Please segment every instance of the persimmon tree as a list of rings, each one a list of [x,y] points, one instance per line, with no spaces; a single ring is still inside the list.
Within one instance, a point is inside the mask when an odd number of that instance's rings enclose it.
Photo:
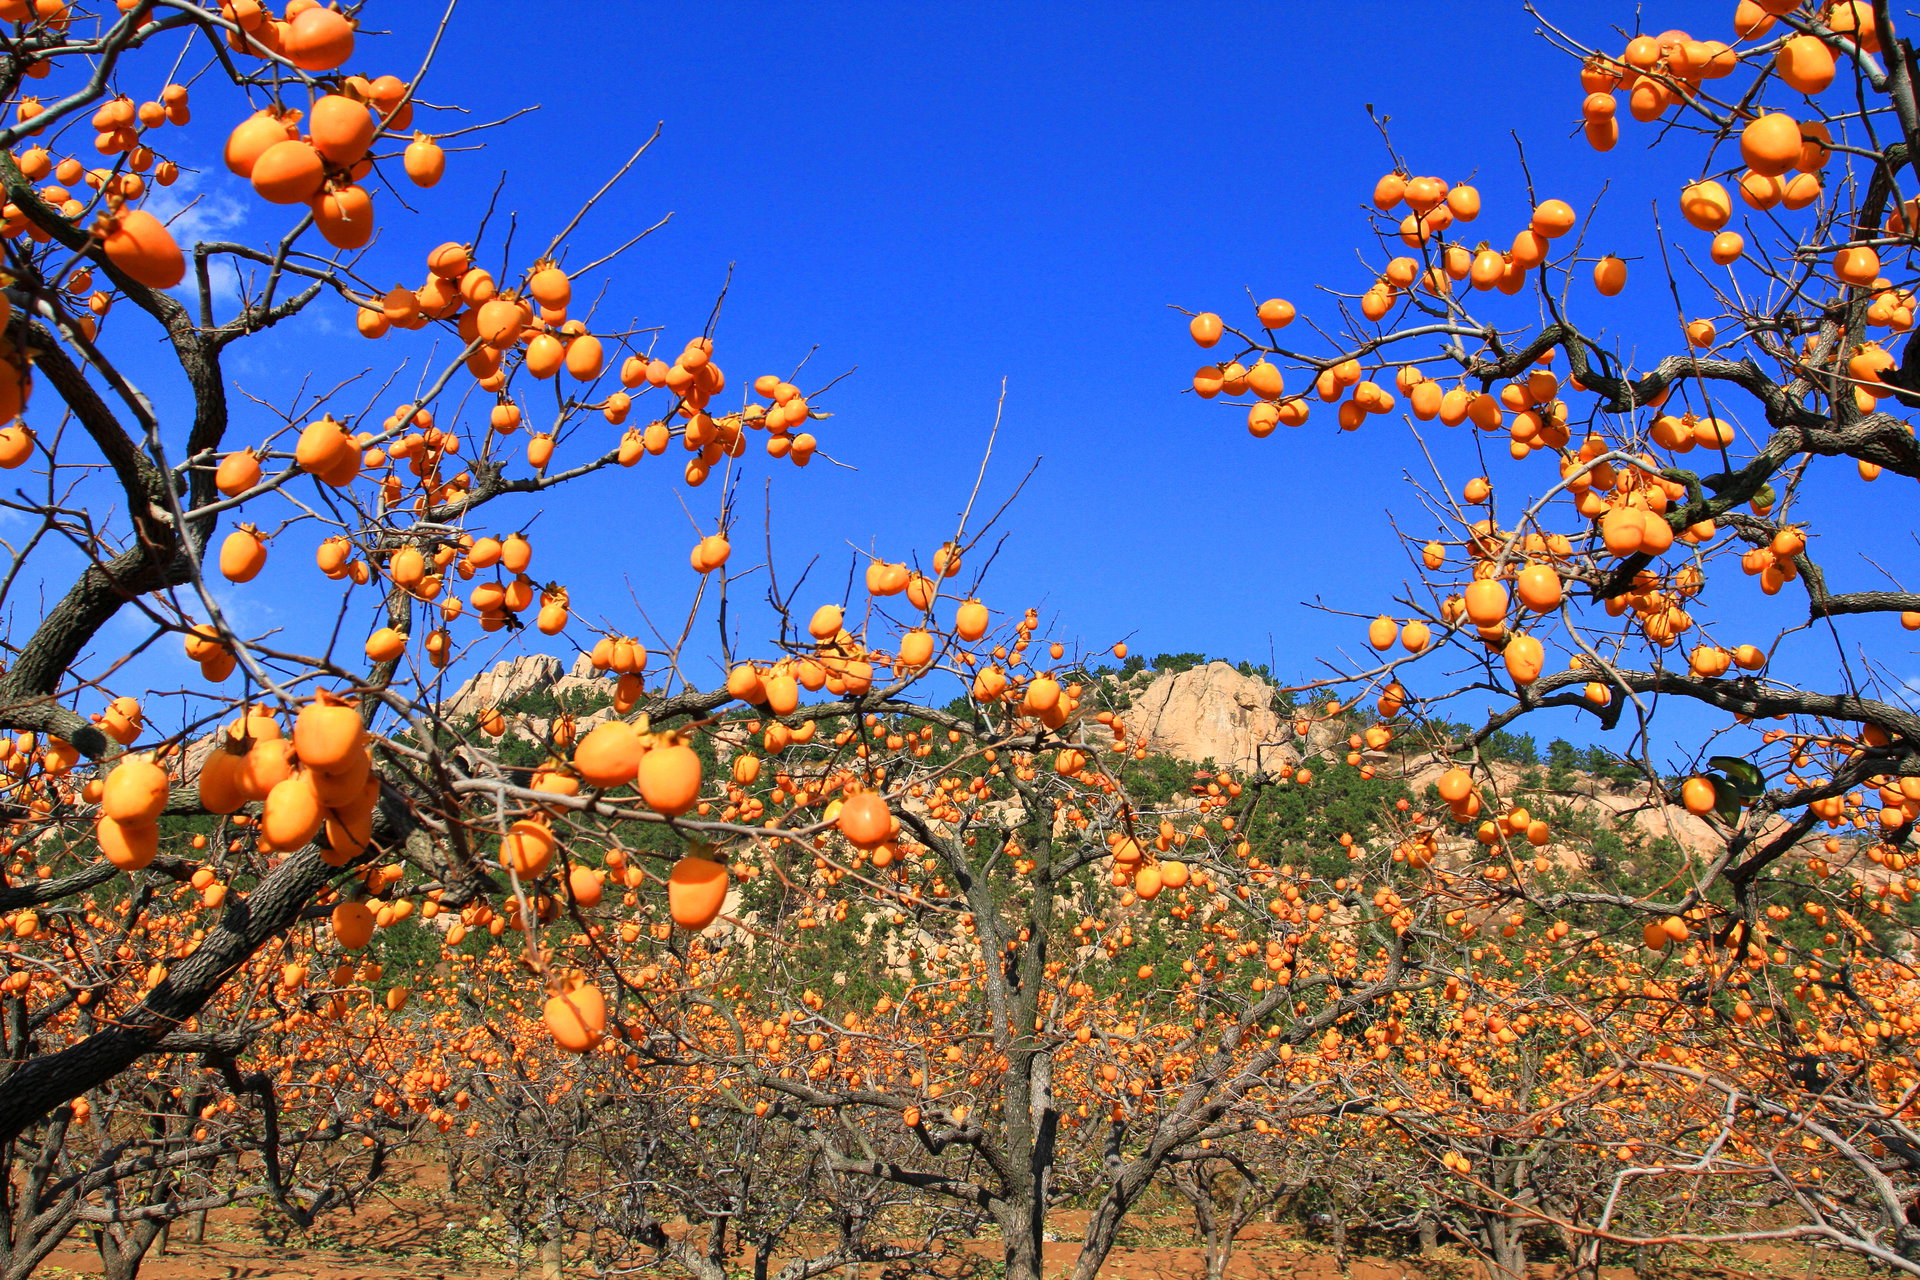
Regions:
[[[258,1204],[296,1227],[307,1227],[329,1211],[354,1208],[389,1172],[396,1156],[450,1123],[435,1106],[434,1036],[390,1017],[403,1001],[374,999],[359,978],[371,968],[363,963],[279,994],[291,1005],[280,1025],[249,1043],[233,1030],[199,1059],[171,1054],[120,1076],[75,1104],[72,1122],[29,1133],[36,1173],[17,1219],[37,1236],[15,1240],[20,1263],[37,1254],[36,1244],[65,1238],[74,1220],[92,1239],[105,1276],[128,1278],[179,1220],[235,1205]]]
[[[1126,1217],[1169,1168],[1254,1125],[1236,1110],[1248,1096],[1280,1088],[1261,1114],[1302,1118],[1349,1105],[1288,1075],[1296,1048],[1335,1041],[1401,988],[1428,981],[1405,948],[1425,943],[1397,895],[1365,890],[1368,875],[1392,868],[1391,844],[1322,832],[1311,867],[1281,861],[1292,847],[1267,809],[1315,807],[1311,766],[1247,784],[1213,772],[1158,796],[1130,768],[1145,753],[1128,739],[1124,715],[1101,705],[1111,686],[1039,635],[1037,613],[1012,611],[997,629],[984,603],[890,616],[906,566],[875,562],[861,608],[822,604],[789,660],[735,666],[727,685],[750,709],[725,713],[708,731],[733,780],[721,818],[765,824],[727,857],[725,878],[699,853],[675,866],[666,916],[646,924],[645,875],[619,829],[582,814],[561,844],[579,913],[546,929],[556,969],[577,969],[592,1002],[615,990],[634,1020],[576,1040],[568,995],[548,1006],[566,1041],[620,1057],[640,1090],[680,1073],[695,1072],[687,1145],[751,1116],[797,1133],[831,1177],[886,1184],[930,1215],[975,1214],[993,1223],[1010,1275],[1037,1275],[1051,1210],[1071,1198],[1095,1208],[1074,1271],[1091,1276],[1113,1248]],[[822,681],[849,643],[896,675],[887,690],[960,684],[966,697],[935,713],[941,699],[799,702],[793,682]],[[770,860],[773,840],[804,837],[809,864]],[[629,889],[618,908],[600,894],[614,876]],[[1373,769],[1339,765],[1357,783]]]
[[[964,528],[921,575],[903,562],[873,561],[861,602],[823,604],[784,636],[788,657],[733,667],[722,696],[748,705],[711,723],[708,736],[732,781],[720,819],[738,824],[741,837],[685,856],[672,871],[665,913],[640,893],[648,878],[621,828],[581,814],[562,845],[581,887],[571,931],[548,931],[595,991],[616,991],[635,1019],[601,1042],[632,1072],[632,1086],[692,1074],[682,1103],[693,1122],[681,1141],[697,1145],[751,1120],[799,1145],[818,1178],[865,1186],[841,1207],[901,1194],[932,1222],[984,1217],[995,1223],[1020,1274],[1035,1274],[1057,1126],[1050,1039],[1012,1030],[1059,1018],[1067,962],[1043,962],[1058,932],[1062,895],[1112,875],[1118,786],[1093,760],[1110,746],[1081,734],[1096,719],[1085,684],[1055,670],[1063,647],[1034,663],[1037,617],[1029,612],[995,628],[987,605],[968,597],[948,614],[940,582],[963,571]],[[839,940],[856,927],[869,935],[861,946],[893,957],[877,981],[870,962],[849,988]],[[1120,879],[1185,882],[1185,864],[1150,864],[1134,844],[1121,856]],[[894,676],[868,700],[846,697],[847,674],[864,684],[874,666]],[[608,721],[579,742],[573,764],[591,770],[598,738],[622,731]],[[952,706],[930,691],[958,675],[970,697]],[[613,876],[628,888],[617,909],[599,897],[599,878]],[[550,1010],[569,1044],[569,995]],[[1008,1126],[968,1117],[990,1111],[1026,1118]],[[842,696],[802,703],[805,687]],[[784,844],[805,854],[798,864],[779,855]],[[963,1031],[941,1040],[947,1014]]]
[[[793,381],[767,374],[726,413],[713,325],[656,351],[659,328],[602,321],[574,295],[575,282],[617,295],[623,240],[581,251],[574,240],[614,183],[575,210],[549,211],[538,245],[511,239],[509,210],[435,205],[448,154],[486,135],[415,96],[460,16],[449,10],[425,48],[388,49],[359,30],[363,14],[295,0],[278,14],[253,0],[76,6],[41,0],[0,6],[6,325],[0,358],[0,463],[22,482],[1,502],[22,523],[0,591],[10,608],[0,706],[8,784],[0,1115],[6,1274],[25,1274],[79,1221],[124,1225],[227,1202],[232,1190],[188,1196],[180,1180],[209,1161],[266,1161],[266,1194],[301,1219],[378,1172],[277,1181],[273,1114],[362,1075],[364,1054],[335,1041],[317,1082],[290,1074],[308,1054],[273,1047],[317,1011],[333,1021],[403,1009],[390,984],[378,1011],[352,957],[391,929],[428,930],[435,951],[555,914],[550,808],[657,832],[646,858],[741,830],[710,816],[713,781],[698,752],[676,733],[730,697],[688,686],[676,643],[650,657],[626,627],[576,618],[564,547],[526,535],[545,493],[676,451],[675,485],[735,476],[751,441],[777,466],[811,461],[817,410]],[[621,720],[581,736],[576,768],[570,722],[548,727],[560,768],[530,779],[475,751],[492,724],[454,723],[441,680],[482,637],[526,631],[593,653]],[[236,349],[324,314],[353,321],[381,375],[332,384],[298,364],[243,398],[228,373]],[[405,1066],[306,1131],[318,1146],[381,1137],[395,1110],[450,1126],[446,1090]],[[227,1137],[195,1138],[202,1125],[107,1113],[135,1078],[198,1063],[182,1093],[229,1117]],[[190,239],[177,191],[200,169],[222,169],[246,185],[246,221],[261,239]],[[713,522],[665,561],[697,609],[725,592],[729,512],[723,492]],[[233,601],[272,587],[306,597],[293,626],[256,634],[237,623]],[[850,654],[831,681],[854,700],[867,695],[872,668]],[[183,688],[140,688],[138,671],[169,671],[183,649]],[[518,980],[562,989],[535,946]],[[91,1157],[130,1143],[143,1152],[133,1163]],[[86,1115],[107,1127],[89,1147],[75,1136]],[[37,589],[50,601],[36,620],[24,602]]]
[[[57,1111],[49,1125],[32,1127],[16,1141],[13,1198],[9,1201],[7,1275],[25,1277],[75,1229],[90,1234],[108,1275],[131,1276],[147,1252],[179,1218],[254,1201],[301,1227],[332,1209],[352,1206],[389,1171],[395,1154],[454,1125],[456,1087],[438,1062],[448,1040],[437,1023],[408,1012],[411,987],[383,979],[381,962],[342,956],[325,916],[301,924],[200,1014],[171,1053],[151,1055]],[[168,891],[151,879],[116,907],[84,908],[109,944],[104,955],[92,950],[86,932],[56,912],[51,915],[53,935],[73,939],[80,970],[111,971],[134,939],[172,957],[189,952],[216,916],[226,886],[183,878]],[[71,1005],[56,1018],[30,1027],[48,1040],[79,1039],[100,1029],[99,1012],[90,1001]],[[158,961],[132,977],[141,990],[156,987],[166,975]]]
[[[1281,1149],[1280,1144],[1260,1141],[1246,1150],[1218,1149],[1210,1138],[1208,1148],[1189,1150],[1169,1164],[1168,1183],[1192,1207],[1208,1280],[1224,1280],[1241,1232],[1261,1215],[1272,1210],[1276,1203],[1297,1193],[1299,1185],[1286,1180],[1282,1171],[1269,1168],[1263,1158]]]
[[[1920,1268],[1908,993],[1915,976],[1901,959],[1914,890],[1912,831],[1920,806],[1920,723],[1898,665],[1920,609],[1888,547],[1855,533],[1860,510],[1905,511],[1897,480],[1920,477],[1920,450],[1904,412],[1920,402],[1920,359],[1910,341],[1919,128],[1913,51],[1884,4],[1768,1],[1728,6],[1734,26],[1714,39],[1671,30],[1597,42],[1541,18],[1546,40],[1571,55],[1567,103],[1579,106],[1597,177],[1623,135],[1683,156],[1692,176],[1637,219],[1647,251],[1632,263],[1597,246],[1615,197],[1581,212],[1590,191],[1490,191],[1428,175],[1396,156],[1373,192],[1367,275],[1328,282],[1309,334],[1293,338],[1294,305],[1274,297],[1236,323],[1210,311],[1191,317],[1192,338],[1223,356],[1194,374],[1196,394],[1235,399],[1256,437],[1330,417],[1342,431],[1380,431],[1401,417],[1432,450],[1440,480],[1414,498],[1437,524],[1405,531],[1415,575],[1394,603],[1355,601],[1375,656],[1322,683],[1382,693],[1412,717],[1477,698],[1484,709],[1400,850],[1424,897],[1453,899],[1442,926],[1461,932],[1582,929],[1550,940],[1572,957],[1597,942],[1642,938],[1644,971],[1612,994],[1663,1032],[1625,1045],[1615,1069],[1685,1090],[1665,1135],[1634,1149],[1632,1181],[1754,1210],[1743,1219],[1626,1227],[1618,1214],[1562,1212],[1593,1239],[1617,1243],[1791,1239],[1859,1253],[1904,1273]],[[1497,732],[1558,713],[1623,733],[1652,810],[1687,854],[1665,882],[1621,893],[1562,877],[1550,840],[1478,751]],[[1728,1126],[1699,1127],[1706,1094],[1724,1105]],[[1779,1159],[1784,1127],[1812,1158]]]
[[[556,1046],[540,1018],[522,1014],[495,1020],[496,1040],[509,1051],[497,1066],[476,1065],[468,1125],[454,1135],[473,1174],[465,1198],[482,1198],[514,1226],[527,1251],[549,1263],[619,1270],[664,1264],[701,1280],[721,1280],[746,1268],[771,1280],[803,1280],[856,1265],[877,1264],[894,1277],[936,1273],[951,1260],[949,1252],[978,1231],[977,1216],[963,1210],[928,1215],[915,1197],[883,1183],[836,1171],[789,1126],[748,1109],[720,1107],[697,1059],[652,1064],[640,1089],[619,1056],[574,1057]]]
[[[95,14],[30,4],[4,50],[13,121],[2,137],[10,275],[4,462],[45,483],[7,502],[39,522],[0,591],[54,577],[57,546],[85,561],[38,627],[14,639],[1,712],[14,791],[4,908],[10,928],[0,1140],[12,1164],[63,1159],[74,1116],[150,1059],[199,1057],[209,1072],[191,1094],[266,1132],[293,1093],[363,1077],[360,1062],[328,1063],[317,1086],[281,1067],[258,1092],[264,1041],[313,1014],[358,1016],[354,956],[395,931],[425,931],[437,951],[504,939],[553,1046],[658,1058],[648,984],[700,987],[701,963],[629,976],[624,952],[707,928],[738,884],[807,876],[829,838],[876,851],[892,839],[899,788],[949,790],[935,766],[886,772],[867,764],[881,719],[913,716],[914,747],[887,734],[885,752],[926,760],[936,728],[1002,773],[1081,775],[1090,750],[1068,730],[1078,693],[1051,676],[988,660],[973,682],[993,721],[913,701],[916,674],[989,628],[987,606],[942,595],[983,531],[962,521],[950,543],[868,571],[869,594],[896,612],[884,652],[841,604],[821,604],[798,622],[768,565],[734,559],[729,483],[688,557],[689,624],[717,600],[722,620],[747,611],[737,581],[767,575],[764,641],[724,635],[725,687],[692,684],[694,652],[577,620],[563,553],[525,533],[545,492],[681,450],[687,487],[734,474],[753,439],[775,463],[808,464],[819,410],[793,380],[766,374],[726,413],[712,321],[667,360],[649,327],[591,324],[575,312],[575,281],[617,285],[617,247],[583,264],[571,244],[599,195],[532,249],[509,242],[499,209],[387,218],[403,186],[436,186],[448,156],[415,92],[431,71],[431,47],[405,77],[360,74],[356,16],[298,0],[282,15],[249,0],[214,7],[159,0]],[[481,637],[527,628],[568,639],[604,674],[602,707],[585,723],[560,713],[517,740],[538,762],[529,770],[493,745],[510,727],[501,707],[451,715],[442,678]],[[222,365],[229,348],[327,307],[347,315],[412,391],[309,390],[304,368],[249,407],[235,398]],[[250,219],[286,209],[269,242],[181,241],[146,206],[215,148],[193,142],[196,109],[226,169],[251,187]],[[248,634],[230,604],[247,591],[292,581],[332,584],[296,629]],[[130,655],[178,644],[197,671],[176,717],[122,687]],[[142,1204],[112,1167],[63,1186],[67,1201],[113,1199],[116,1225],[204,1206],[155,1184]],[[836,722],[833,752],[803,765],[797,793],[774,761],[760,790],[741,724],[713,714],[739,700],[768,721],[751,732],[769,758]],[[450,1128],[449,1082],[407,1071],[369,1086],[373,1126],[398,1109]],[[9,1201],[7,1266],[29,1270],[89,1208],[48,1220]],[[410,255],[418,288],[368,278],[394,268],[372,236],[379,223],[442,222]],[[122,653],[93,653],[110,623],[144,633]],[[953,837],[950,878],[970,880],[972,847]],[[192,1166],[205,1152],[170,1135],[164,1160]],[[941,890],[939,912],[960,920],[969,890]],[[614,920],[592,916],[613,876],[621,888]],[[243,281],[234,315],[215,286],[230,271]],[[1110,779],[1075,784],[1115,811]],[[1071,856],[1090,867],[1112,849],[1088,840]],[[161,919],[176,886],[185,912]],[[147,391],[166,380],[181,406]]]

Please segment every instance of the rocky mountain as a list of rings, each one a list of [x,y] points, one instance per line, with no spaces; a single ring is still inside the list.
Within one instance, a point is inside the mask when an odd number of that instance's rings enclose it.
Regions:
[[[1183,671],[1136,675],[1135,683],[1146,677],[1144,685],[1131,695],[1132,706],[1123,717],[1129,731],[1146,749],[1197,763],[1206,760],[1237,772],[1271,771],[1297,759],[1291,726],[1274,709],[1274,687],[1261,679],[1241,673],[1224,661],[1215,661]]]
[[[1148,750],[1195,764],[1207,762],[1238,773],[1273,772],[1313,755],[1344,756],[1351,726],[1339,720],[1315,721],[1304,738],[1295,735],[1293,723],[1275,708],[1275,686],[1221,660],[1178,671],[1141,671],[1119,682],[1129,704],[1122,714],[1132,740]],[[558,696],[587,692],[610,693],[607,678],[596,673],[584,653],[569,668],[553,655],[535,654],[502,661],[461,685],[445,708],[461,716],[544,690]],[[1709,849],[1715,841],[1709,826],[1678,806],[1650,803],[1642,788],[1617,789],[1580,774],[1563,796],[1608,824],[1625,823],[1648,837],[1670,837],[1689,850]],[[1452,763],[1427,753],[1367,753],[1382,775],[1401,777],[1417,795]],[[1497,763],[1491,767],[1502,793],[1522,790],[1522,768]],[[584,732],[612,712],[603,710],[582,718],[579,728]],[[522,720],[521,730],[542,734],[546,721]],[[1084,728],[1091,737],[1104,737],[1104,727],[1088,723]]]
[[[1235,771],[1272,770],[1297,760],[1300,752],[1291,727],[1274,709],[1274,686],[1256,677],[1243,674],[1224,661],[1216,661],[1179,672],[1139,673],[1126,684],[1132,703],[1124,718],[1136,741],[1153,751],[1196,763],[1208,760]],[[442,708],[451,715],[471,715],[542,690],[559,696],[592,690],[607,692],[607,678],[595,672],[586,654],[578,655],[569,669],[555,655],[531,654],[499,662],[463,683]],[[1330,729],[1304,743],[1311,752],[1327,745],[1317,739],[1334,731]]]
[[[556,656],[545,654],[531,654],[498,662],[490,669],[475,675],[462,684],[443,706],[444,711],[453,715],[470,715],[492,706],[498,706],[531,693],[547,691],[559,696],[605,686],[605,679],[596,672],[585,653],[577,656],[571,668],[566,668]]]

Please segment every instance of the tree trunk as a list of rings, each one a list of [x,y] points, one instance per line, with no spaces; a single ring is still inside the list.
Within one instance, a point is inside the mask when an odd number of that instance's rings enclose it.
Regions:
[[[161,1234],[163,1224],[154,1220],[145,1220],[128,1224],[122,1231],[104,1227],[94,1233],[95,1244],[101,1259],[103,1280],[134,1280],[148,1251]]]
[[[727,1280],[726,1268],[697,1246],[672,1249],[671,1257],[696,1280]],[[544,1273],[546,1265],[546,1245],[542,1246],[542,1268]],[[757,1274],[764,1274],[763,1263],[756,1261]],[[557,1268],[553,1275],[559,1275]]]
[[[1005,1280],[1043,1280],[1043,1239],[1041,1233],[1034,1229],[1035,1218],[1031,1206],[1017,1205],[1001,1221],[1004,1248]]]
[[[1223,1222],[1213,1203],[1210,1184],[1203,1179],[1196,1181],[1193,1193],[1193,1203],[1197,1224],[1203,1243],[1207,1280],[1223,1280],[1230,1263],[1235,1241],[1235,1232],[1231,1226]]]
[[[1054,1162],[1059,1118],[1052,1096],[1052,1054],[1038,1053],[1032,1058],[1029,1069],[1029,1114],[1033,1144],[1029,1167],[1032,1180],[1030,1218],[1030,1231],[1037,1250],[1043,1250],[1052,1170]]]
[[[1488,1224],[1487,1236],[1491,1247],[1488,1251],[1487,1266],[1489,1280],[1526,1280],[1528,1262],[1523,1235],[1517,1224],[1503,1217],[1493,1217]]]
[[[1235,1239],[1232,1233],[1221,1233],[1208,1236],[1205,1243],[1206,1280],[1224,1280],[1234,1252]]]
[[[1051,1056],[1043,1051],[1016,1052],[1002,1085],[1006,1118],[1005,1155],[1011,1176],[1006,1178],[990,1211],[1002,1237],[1006,1280],[1042,1280],[1049,1186],[1057,1139],[1058,1113],[1053,1105]]]
[[[1569,1258],[1568,1280],[1600,1280],[1602,1242],[1597,1238],[1570,1231],[1564,1231],[1561,1236]]]
[[[1214,1199],[1214,1183],[1203,1164],[1182,1164],[1173,1166],[1171,1179],[1176,1189],[1187,1198],[1194,1212],[1196,1233],[1202,1241],[1206,1280],[1223,1280],[1232,1257],[1237,1232],[1244,1219],[1238,1210],[1243,1208],[1247,1192],[1243,1189],[1235,1206],[1236,1213],[1223,1215]]]
[[[70,1219],[62,1219],[43,1234],[34,1235],[22,1230],[10,1240],[0,1241],[0,1280],[28,1280],[36,1274],[41,1263],[68,1236],[72,1225]]]
[[[1072,1280],[1094,1280],[1112,1249],[1117,1238],[1118,1229],[1131,1203],[1131,1197],[1122,1198],[1118,1189],[1110,1187],[1090,1215],[1072,1275]]]
[[[542,1241],[539,1252],[541,1280],[561,1280],[563,1272],[563,1248],[561,1240],[556,1236]]]
[[[203,1209],[191,1214],[189,1234],[189,1243],[196,1245],[204,1245],[208,1211]]]
[[[1430,1211],[1421,1211],[1416,1224],[1419,1252],[1423,1257],[1432,1255],[1438,1249],[1438,1225],[1435,1217]]]
[[[1337,1268],[1342,1275],[1348,1274],[1350,1267],[1346,1216],[1342,1206],[1336,1202],[1330,1215],[1330,1238]]]

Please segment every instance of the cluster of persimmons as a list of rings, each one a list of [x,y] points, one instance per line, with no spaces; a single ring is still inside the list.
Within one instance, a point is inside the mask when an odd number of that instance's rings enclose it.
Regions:
[[[0,466],[45,474],[34,518],[87,556],[43,619],[10,636],[0,691],[6,829],[0,901],[0,1146],[24,1161],[23,1134],[84,1165],[130,1139],[110,1113],[155,1115],[150,1164],[107,1176],[73,1204],[152,1175],[201,1178],[199,1201],[153,1181],[156,1204],[229,1202],[238,1172],[299,1162],[309,1204],[336,1203],[408,1142],[485,1142],[575,1098],[644,1095],[683,1145],[724,1121],[805,1133],[836,1174],[991,1211],[1009,1237],[1009,1275],[1031,1275],[1048,1198],[1084,1193],[1096,1207],[1079,1266],[1090,1277],[1143,1188],[1198,1152],[1368,1151],[1361,1167],[1430,1176],[1460,1212],[1565,1228],[1571,1241],[1737,1237],[1752,1225],[1665,1189],[1719,1184],[1793,1219],[1784,1232],[1920,1270],[1901,1206],[1920,1172],[1899,1162],[1920,1080],[1906,963],[1920,732],[1881,653],[1863,644],[1857,671],[1796,643],[1806,624],[1920,629],[1920,599],[1893,588],[1841,592],[1817,507],[1886,473],[1920,477],[1901,342],[1914,317],[1907,261],[1920,221],[1887,136],[1891,41],[1868,4],[1742,0],[1726,41],[1669,30],[1605,51],[1550,32],[1577,59],[1586,140],[1608,152],[1622,94],[1635,121],[1687,121],[1662,146],[1712,139],[1676,204],[1673,249],[1713,264],[1649,302],[1646,269],[1585,247],[1594,217],[1560,195],[1520,200],[1394,165],[1373,187],[1370,263],[1295,345],[1289,301],[1191,317],[1197,396],[1239,403],[1251,434],[1407,420],[1470,473],[1421,494],[1438,526],[1408,540],[1416,578],[1394,602],[1359,602],[1369,657],[1314,690],[1254,769],[1190,771],[1169,789],[1130,717],[1132,684],[1025,608],[984,591],[980,528],[752,606],[731,531],[751,432],[773,461],[809,465],[823,391],[771,372],[728,391],[713,324],[667,347],[576,302],[622,283],[613,253],[584,266],[569,240],[593,204],[531,252],[431,204],[398,269],[375,240],[375,206],[439,184],[449,157],[422,82],[365,67],[360,12],[319,4],[0,1],[11,123],[0,129],[10,325],[0,343]],[[565,587],[580,550],[535,528],[541,496],[568,483],[635,483],[677,443],[690,491],[719,471],[717,507],[657,569],[760,629],[709,667]],[[290,386],[263,425],[230,402],[220,353],[319,304],[335,305],[415,388],[358,413]],[[1491,756],[1496,733],[1555,708],[1632,735],[1651,836],[1607,867],[1592,814]],[[594,674],[571,703],[459,707],[441,682],[486,638],[569,647]],[[182,244],[149,204],[204,160],[245,181],[270,245]],[[118,361],[159,334],[190,389],[191,426],[160,420]],[[339,606],[256,635],[233,603],[275,587]],[[138,690],[106,648],[189,660],[192,688]],[[1587,309],[1662,315],[1674,296],[1691,310],[1624,346],[1580,325]],[[209,260],[256,273],[233,319],[216,324]],[[1712,722],[1666,760],[1659,708],[1679,701]],[[1467,728],[1428,720],[1467,690],[1486,714]],[[605,1129],[554,1125],[545,1140],[592,1151]],[[1512,1183],[1516,1142],[1536,1152],[1534,1199]],[[148,641],[104,643],[113,618],[138,618]],[[74,516],[87,504],[123,511],[130,533]],[[1348,797],[1368,809],[1343,832],[1322,819]]]
[[[1532,190],[1515,200],[1396,163],[1375,183],[1369,274],[1332,286],[1310,335],[1292,341],[1295,306],[1277,297],[1236,318],[1191,314],[1192,340],[1222,355],[1192,375],[1193,393],[1239,402],[1254,437],[1308,424],[1315,403],[1332,406],[1340,430],[1372,429],[1387,414],[1409,422],[1442,478],[1420,496],[1440,527],[1408,541],[1416,576],[1389,607],[1364,611],[1366,648],[1347,679],[1414,718],[1475,683],[1488,701],[1484,720],[1454,736],[1470,750],[1553,710],[1636,731],[1626,757],[1654,821],[1691,859],[1669,880],[1631,893],[1554,883],[1551,832],[1509,799],[1519,772],[1463,764],[1434,779],[1445,808],[1410,822],[1398,854],[1460,900],[1444,918],[1458,929],[1566,927],[1593,911],[1617,913],[1624,938],[1563,938],[1582,980],[1548,999],[1552,1019],[1592,1045],[1618,1006],[1647,1008],[1664,1033],[1641,1058],[1642,1083],[1687,1096],[1705,1131],[1732,1134],[1711,1156],[1668,1137],[1625,1142],[1628,1162],[1768,1185],[1788,1200],[1825,1175],[1861,1180],[1863,1209],[1829,1237],[1909,1269],[1915,1243],[1898,1207],[1920,1173],[1902,1154],[1916,1067],[1906,1017],[1913,824],[1920,815],[1920,755],[1896,645],[1920,624],[1920,604],[1853,518],[1884,473],[1920,477],[1906,336],[1912,325],[1914,226],[1905,127],[1877,133],[1877,114],[1901,99],[1912,58],[1879,5],[1743,0],[1717,39],[1671,29],[1597,47],[1549,24],[1545,37],[1577,63],[1585,139],[1600,153],[1620,140],[1619,106],[1695,167],[1674,191],[1653,191],[1654,271],[1592,246],[1627,226],[1569,193]],[[1495,1059],[1479,1055],[1460,1103],[1563,1126],[1568,1110],[1532,1111],[1479,1073]],[[1463,874],[1443,848],[1472,838],[1494,856]],[[1709,1117],[1754,1097],[1757,1131]],[[1522,1000],[1499,1011],[1502,1027],[1544,1014]],[[1833,1225],[1812,1212],[1792,1230],[1818,1236]],[[1543,1081],[1571,1061],[1551,1054],[1535,1067]],[[1792,1173],[1766,1164],[1804,1143]],[[1501,441],[1514,467],[1490,471]],[[1648,959],[1620,950],[1635,934]]]

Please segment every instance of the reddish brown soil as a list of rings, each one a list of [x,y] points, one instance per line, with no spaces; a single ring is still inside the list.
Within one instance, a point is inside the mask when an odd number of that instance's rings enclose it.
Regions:
[[[517,1270],[500,1248],[504,1237],[479,1225],[476,1206],[448,1207],[432,1189],[413,1186],[367,1204],[354,1214],[334,1214],[310,1233],[269,1239],[260,1230],[268,1216],[249,1207],[212,1214],[203,1244],[189,1244],[184,1223],[166,1254],[151,1253],[141,1271],[142,1280],[503,1280],[540,1275],[540,1267],[530,1258]],[[1330,1249],[1301,1237],[1293,1226],[1256,1223],[1241,1235],[1229,1280],[1343,1280]],[[1115,1249],[1101,1275],[1109,1280],[1193,1280],[1204,1275],[1203,1252],[1190,1244],[1190,1224],[1179,1215],[1151,1215],[1134,1226],[1139,1245]],[[1811,1259],[1793,1250],[1775,1250],[1726,1266],[1672,1259],[1669,1274],[1683,1280],[1801,1280],[1805,1277],[1855,1275],[1859,1269],[1830,1258]],[[1355,1256],[1344,1280],[1476,1280],[1485,1273],[1465,1255],[1447,1248],[1429,1260]],[[52,1278],[100,1274],[97,1254],[77,1241],[55,1253],[39,1274]],[[1050,1275],[1067,1273],[1078,1246],[1071,1238],[1048,1245],[1045,1255]],[[1056,1229],[1062,1236],[1077,1236],[1085,1215],[1057,1214]],[[1554,1265],[1536,1265],[1529,1280],[1555,1280],[1563,1269]],[[1630,1269],[1609,1267],[1602,1280],[1633,1280]],[[878,1269],[864,1268],[846,1280],[872,1280]],[[567,1268],[569,1277],[591,1274],[584,1268]],[[983,1239],[980,1249],[991,1257],[995,1245]]]

